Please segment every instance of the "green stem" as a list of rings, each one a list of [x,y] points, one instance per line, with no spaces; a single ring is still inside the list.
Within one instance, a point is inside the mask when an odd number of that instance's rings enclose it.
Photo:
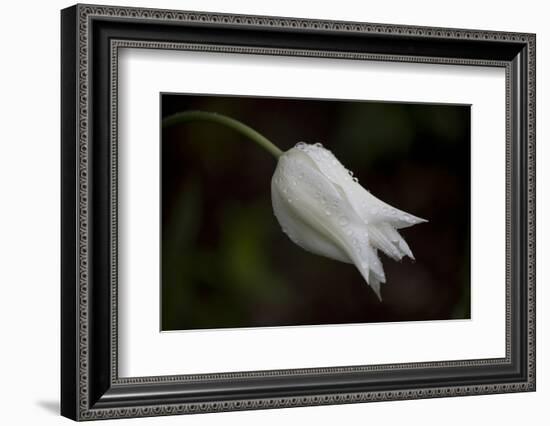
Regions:
[[[241,122],[221,114],[201,111],[185,111],[166,117],[162,122],[162,127],[165,128],[175,125],[196,121],[202,121],[211,122],[224,125],[247,137],[269,152],[277,158],[282,154],[282,151],[269,140],[255,130]]]

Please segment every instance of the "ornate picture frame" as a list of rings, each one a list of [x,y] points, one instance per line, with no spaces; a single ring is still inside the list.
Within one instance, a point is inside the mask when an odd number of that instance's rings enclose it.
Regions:
[[[79,4],[61,11],[62,87],[62,110],[61,133],[62,178],[61,389],[61,414],[74,420],[86,420],[364,402],[529,391],[535,391],[535,34],[316,20],[87,5]],[[491,358],[289,369],[120,378],[118,350],[118,242],[117,129],[118,53],[123,48],[195,51],[375,61],[497,67],[505,70],[506,84],[506,178],[506,309],[505,357]]]

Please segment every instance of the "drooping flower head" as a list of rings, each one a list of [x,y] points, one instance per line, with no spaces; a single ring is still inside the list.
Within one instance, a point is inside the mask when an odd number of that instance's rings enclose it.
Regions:
[[[377,253],[378,249],[395,260],[399,260],[404,256],[414,257],[409,247],[397,230],[427,221],[388,205],[368,192],[338,160],[332,153],[320,144],[311,145],[299,142],[295,147],[280,155],[271,185],[272,199],[274,213],[283,230],[294,243],[312,253],[355,265],[359,270],[363,277],[381,300],[380,285],[386,281],[383,267]]]

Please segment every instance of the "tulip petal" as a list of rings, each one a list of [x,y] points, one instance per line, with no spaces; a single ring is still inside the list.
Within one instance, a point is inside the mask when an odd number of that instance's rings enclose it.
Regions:
[[[281,189],[276,184],[273,178],[271,187],[272,195],[272,201],[274,213],[285,234],[296,244],[305,250],[314,254],[324,256],[339,261],[347,263],[352,263],[348,255],[323,234],[318,232],[302,219],[283,196]]]
[[[415,259],[409,247],[401,235],[388,223],[380,223],[382,224],[367,225],[371,239],[373,245],[395,260],[401,260],[403,256],[407,256],[413,259]]]
[[[357,180],[350,171],[345,168],[330,150],[323,148],[320,144],[310,145],[303,144],[299,147],[310,156],[322,172],[335,184],[340,186],[351,204],[359,216],[368,224],[385,222],[391,224],[394,228],[399,229],[411,226],[419,223],[426,222],[426,220],[415,216],[394,207],[382,201],[373,195],[360,185]]]

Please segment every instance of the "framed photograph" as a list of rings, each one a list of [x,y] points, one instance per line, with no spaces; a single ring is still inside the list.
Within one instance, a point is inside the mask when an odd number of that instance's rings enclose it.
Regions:
[[[76,5],[61,11],[62,85],[62,342],[61,413],[74,420],[134,417],[528,391],[535,391],[535,34],[531,34],[87,5]]]

